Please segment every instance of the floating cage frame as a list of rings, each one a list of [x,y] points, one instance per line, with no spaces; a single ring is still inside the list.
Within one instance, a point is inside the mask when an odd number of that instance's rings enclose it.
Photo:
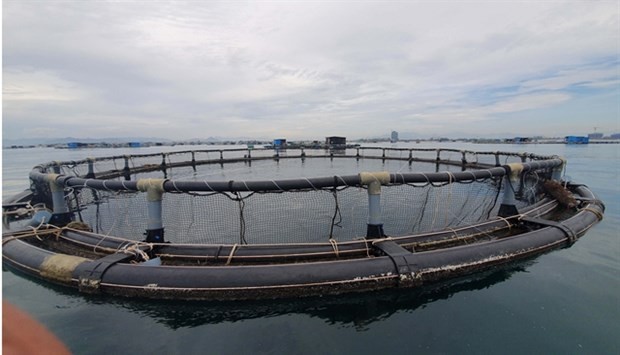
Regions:
[[[4,203],[3,264],[25,274],[87,293],[165,299],[235,300],[306,296],[366,291],[393,287],[410,288],[482,271],[572,244],[603,217],[604,206],[586,186],[561,180],[566,161],[556,156],[540,156],[526,153],[478,152],[451,149],[379,148],[359,147],[340,151],[303,149],[274,150],[266,149],[240,149],[187,151],[105,157],[66,162],[51,162],[34,167],[30,174],[31,188]],[[395,161],[405,166],[420,162],[436,166],[433,172],[361,172],[357,174],[268,180],[236,180],[184,179],[170,178],[175,169],[188,169],[191,177],[202,165],[252,164],[258,161],[305,160],[316,158],[337,161],[341,159]],[[274,243],[249,238],[246,200],[284,193],[297,194],[326,194],[335,200],[328,212],[321,211],[328,223],[320,229],[320,241],[290,238]],[[421,216],[413,219],[425,230],[404,229],[394,233],[384,224],[386,207],[392,202],[381,196],[397,187],[426,188],[422,210],[441,207],[442,195],[435,198],[432,206],[427,206],[429,195],[447,188],[450,195],[455,184],[467,186],[481,184],[490,203],[482,213],[467,213],[473,220],[460,216],[443,225],[423,224]],[[235,207],[235,239],[191,242],[193,236],[186,232],[170,233],[165,221],[171,208],[163,203],[171,195],[185,199],[226,197]],[[343,209],[338,198],[347,188],[365,194],[363,221],[352,219],[357,225],[352,236],[335,235]],[[103,205],[115,220],[129,217],[118,206],[141,200],[139,218],[126,223],[140,231],[117,236],[112,229],[100,229]],[[297,202],[280,207],[280,219],[298,229],[305,227],[286,215]],[[460,208],[474,211],[483,208],[462,200]],[[207,205],[198,206],[198,215],[218,207]],[[194,221],[185,230],[193,231]],[[366,233],[358,235],[362,224]],[[403,210],[402,203],[392,210]],[[268,227],[266,234],[276,233]]]

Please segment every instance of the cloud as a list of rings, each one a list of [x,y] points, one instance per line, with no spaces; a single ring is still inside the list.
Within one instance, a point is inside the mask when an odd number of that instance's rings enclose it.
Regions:
[[[619,76],[618,67],[608,67],[605,65],[602,67],[589,67],[571,68],[566,70],[562,70],[555,74],[547,77],[542,77],[523,81],[520,86],[523,92],[542,90],[561,90],[577,86],[594,87],[601,87],[612,86],[618,82]]]
[[[386,134],[393,129],[431,134],[449,131],[466,122],[472,134],[492,126],[506,114],[566,107],[597,100],[578,100],[586,96],[607,95],[618,88],[620,12],[613,2],[373,3],[295,3],[157,2],[148,6],[143,2],[81,2],[43,3],[5,1],[3,10],[4,134],[19,136],[30,132],[22,126],[47,117],[71,135],[104,136],[114,134],[157,136],[178,139],[206,136],[236,136],[259,135],[266,138],[290,134],[289,139],[314,139],[333,134],[360,137]],[[608,110],[601,126],[616,127],[620,114],[617,108]]]
[[[31,70],[20,69],[16,70],[5,70],[3,74],[4,83],[2,93],[4,102],[23,101],[75,101],[84,97],[84,93],[79,90],[77,84],[63,79],[53,73],[46,71],[37,71]]]

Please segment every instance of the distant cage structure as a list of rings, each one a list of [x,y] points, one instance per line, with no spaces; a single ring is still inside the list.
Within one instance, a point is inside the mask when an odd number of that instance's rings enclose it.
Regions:
[[[495,215],[506,216],[539,201],[543,197],[542,184],[545,180],[560,176],[564,162],[558,158],[523,153],[483,152],[449,149],[425,149],[361,147],[334,154],[334,150],[290,149],[285,150],[255,149],[204,150],[125,155],[66,162],[51,162],[36,167],[30,174],[34,196],[32,202],[53,206],[52,224],[63,225],[76,220],[89,226],[97,233],[153,242],[195,243],[202,244],[230,243],[249,244],[322,242],[330,240],[342,241],[389,236],[399,236],[481,222]],[[227,167],[250,167],[254,164],[280,164],[284,161],[305,164],[323,159],[337,165],[347,160],[356,162],[355,169],[362,160],[378,170],[392,167],[405,172],[362,172],[358,174],[261,180],[210,180],[200,175],[201,167],[216,167],[226,174]],[[510,169],[513,163],[519,164],[519,175]]]

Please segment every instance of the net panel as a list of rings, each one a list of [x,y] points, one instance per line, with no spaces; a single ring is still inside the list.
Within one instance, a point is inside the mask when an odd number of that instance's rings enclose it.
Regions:
[[[335,188],[266,192],[221,193],[183,192],[165,193],[162,204],[166,240],[177,243],[218,244],[242,244],[323,242],[331,238],[341,241],[363,238],[366,234],[368,215],[368,195],[365,187],[344,186]],[[398,173],[461,171],[477,164],[492,166],[538,158],[519,154],[479,153],[454,150],[420,149],[350,149],[336,153],[322,150],[295,150],[274,150],[199,151],[98,158],[93,162],[84,161],[64,163],[59,166],[61,174],[85,176],[94,168],[95,176],[121,171],[128,166],[132,174],[118,174],[112,179],[119,181],[152,178],[180,181],[240,181],[328,176],[354,175],[362,171],[387,171]],[[534,204],[543,196],[540,186],[553,173],[548,169],[523,173],[518,180],[507,183],[500,177],[483,179],[475,181],[409,184],[382,186],[381,197],[382,218],[385,233],[390,236],[400,236],[462,226],[479,222],[497,215],[503,193],[507,187],[515,191],[518,209]],[[66,190],[68,203],[79,219],[90,225],[95,232],[143,241],[148,218],[146,194],[137,192],[98,190],[77,187]],[[49,194],[49,187],[35,183],[34,189],[43,195]],[[46,170],[50,172],[55,168],[50,164]],[[135,172],[145,168],[150,171]]]
[[[163,200],[164,222],[166,240],[177,243],[217,244],[222,243],[261,244],[266,243],[323,242],[331,238],[340,241],[352,240],[365,237],[368,215],[368,198],[366,189],[357,187],[348,188],[264,193],[166,193]],[[381,196],[382,213],[385,233],[390,236],[399,236],[461,226],[482,221],[497,214],[504,188],[512,188],[521,193],[518,208],[526,207],[542,198],[539,189],[540,175],[516,183],[511,187],[503,186],[500,179],[490,179],[468,183],[455,183],[439,186],[431,184],[383,186]],[[146,227],[147,215],[147,203],[145,193],[119,193],[82,189],[77,198],[82,207],[81,218],[97,232],[108,235],[115,235],[141,240]]]

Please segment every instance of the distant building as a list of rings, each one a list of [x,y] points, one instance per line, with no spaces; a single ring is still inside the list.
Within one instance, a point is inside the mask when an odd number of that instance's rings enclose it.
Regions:
[[[602,139],[604,135],[603,133],[590,133],[589,135],[588,133],[588,138],[591,139]]]
[[[81,148],[85,148],[88,147],[88,144],[79,142],[69,142],[68,144],[67,142],[67,147],[73,149]]]
[[[613,139],[620,139],[620,133],[613,133],[615,134],[611,134],[610,138]]]
[[[513,141],[516,144],[532,143],[532,139],[529,137],[515,137]]]
[[[274,148],[286,148],[287,144],[287,143],[286,139],[281,138],[279,139],[275,139],[273,140],[273,144]]]
[[[129,142],[128,145],[129,147],[136,148],[141,147],[141,143],[139,142]]]
[[[346,137],[332,136],[330,137],[326,137],[326,146],[330,148],[344,149],[346,146]]]
[[[566,136],[565,139],[565,143],[568,144],[588,144],[589,142],[589,137],[583,136]]]
[[[398,132],[396,131],[392,131],[391,133],[391,137],[390,141],[393,143],[398,142],[399,138],[398,136]]]

